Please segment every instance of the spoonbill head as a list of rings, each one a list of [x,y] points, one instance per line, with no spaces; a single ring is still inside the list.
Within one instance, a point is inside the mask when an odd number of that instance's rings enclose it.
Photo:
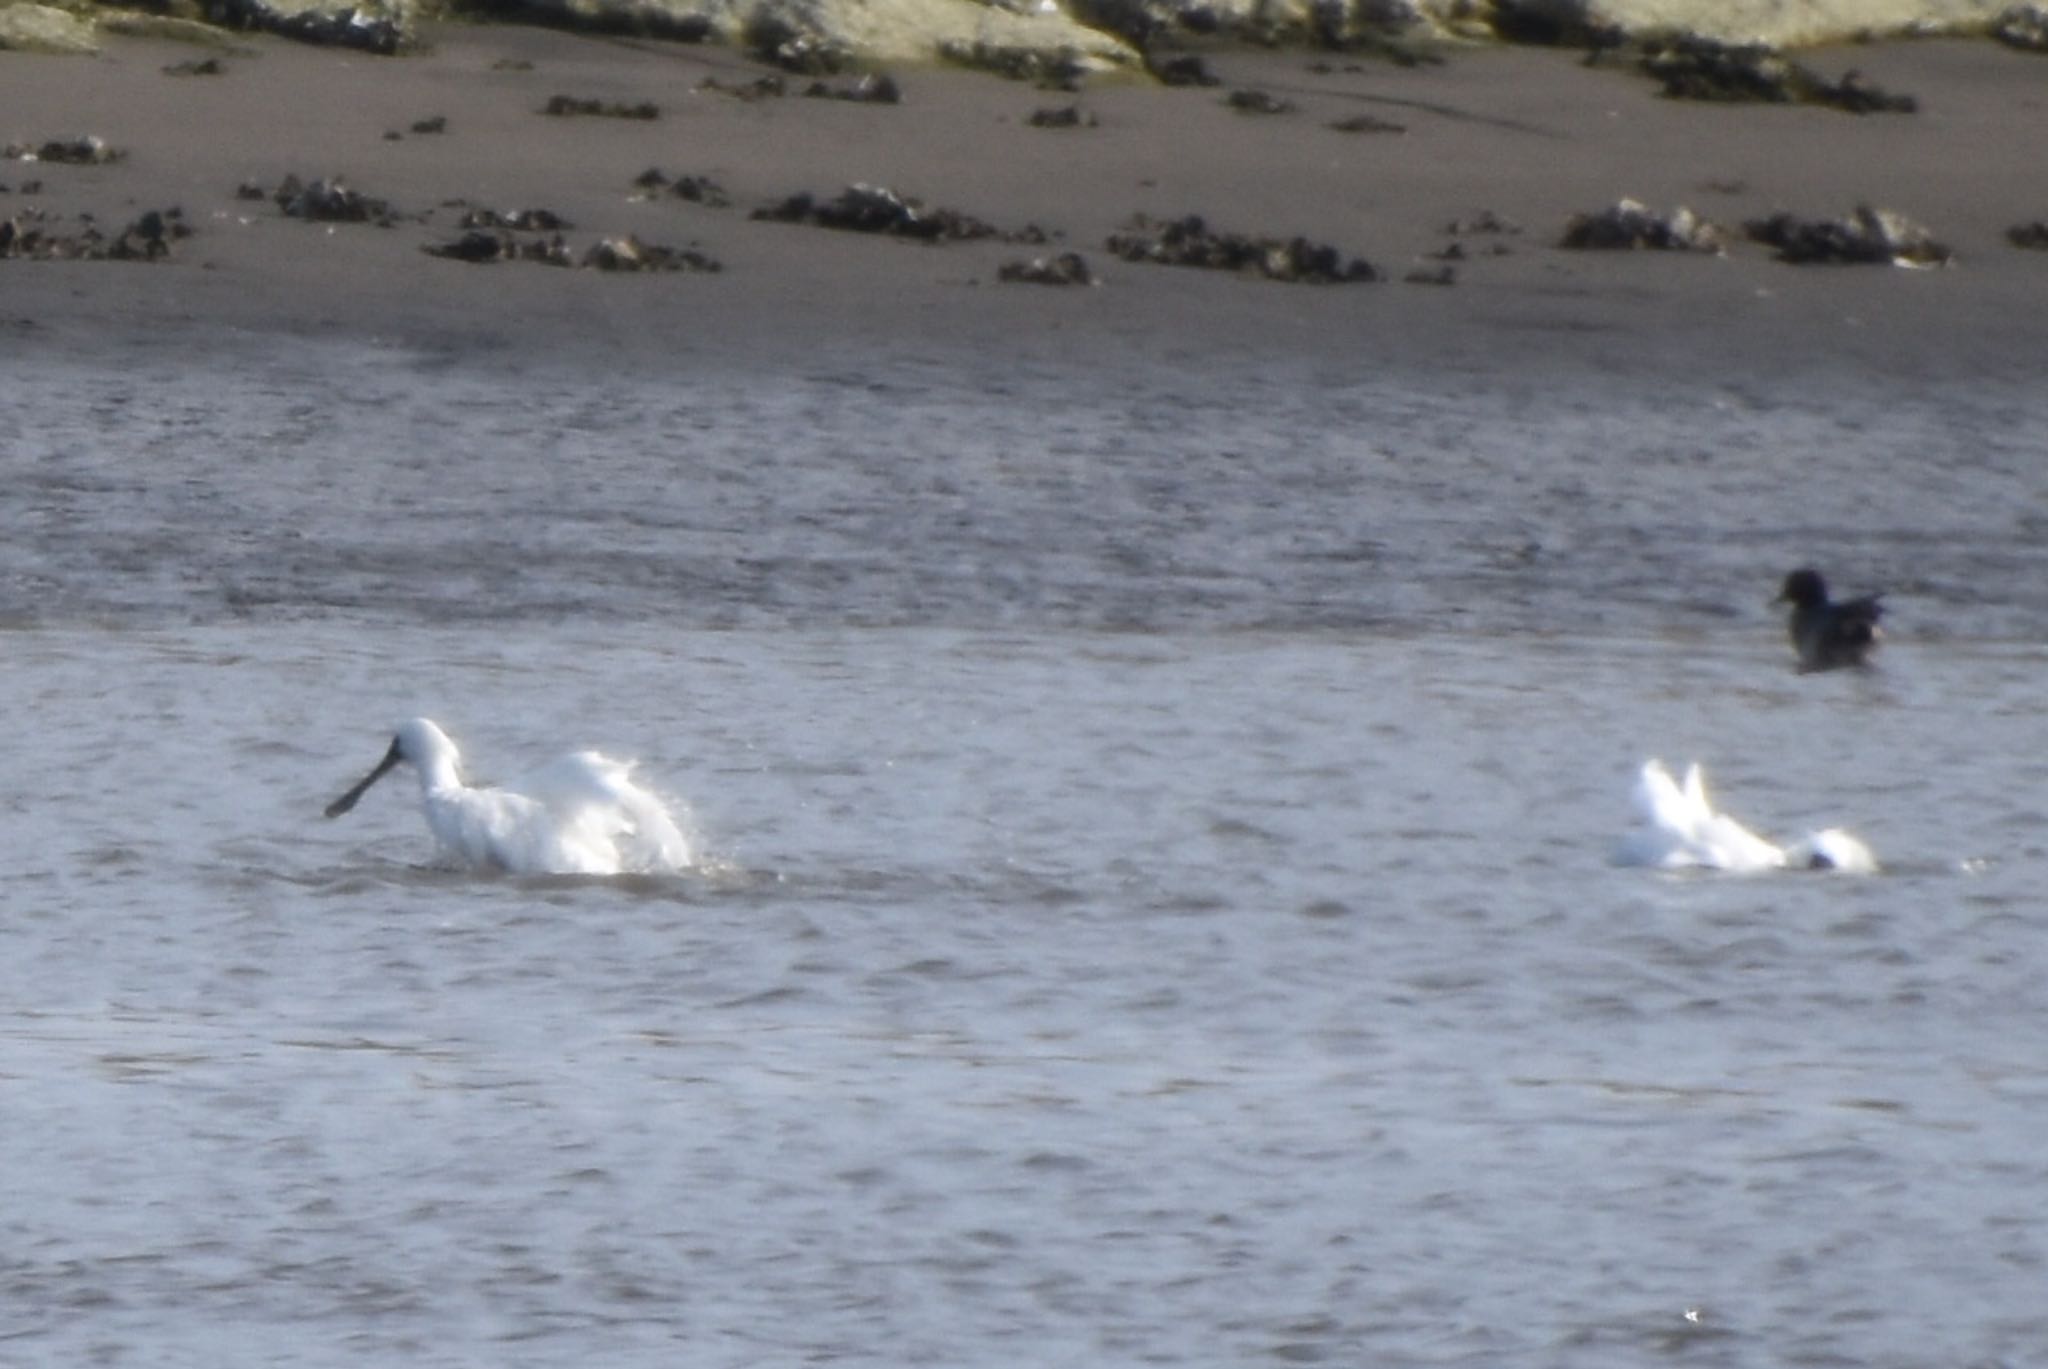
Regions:
[[[420,772],[423,790],[459,784],[459,752],[450,738],[430,719],[414,718],[401,725],[382,759],[366,776],[325,808],[324,815],[331,820],[351,811],[371,786],[402,762],[411,762]]]
[[[419,777],[422,811],[445,860],[467,868],[525,874],[558,873],[604,875],[681,870],[693,864],[692,847],[662,798],[634,781],[631,764],[588,750],[563,756],[503,788],[471,786],[462,779],[460,752],[451,738],[432,720],[416,717],[400,725],[379,764],[324,810],[329,819],[349,813],[373,784],[400,764],[411,764]]]

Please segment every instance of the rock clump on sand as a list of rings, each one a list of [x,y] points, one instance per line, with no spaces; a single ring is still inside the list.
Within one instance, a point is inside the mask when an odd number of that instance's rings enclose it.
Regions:
[[[1295,112],[1296,106],[1290,101],[1260,89],[1246,88],[1230,92],[1225,98],[1225,105],[1239,113],[1273,115]]]
[[[807,224],[841,230],[881,234],[928,242],[993,238],[1024,242],[1044,242],[1046,235],[1034,227],[1009,234],[982,220],[953,209],[927,209],[920,200],[877,186],[855,183],[832,200],[820,200],[808,193],[797,193],[776,204],[753,211],[754,220]]]
[[[1313,243],[1302,237],[1285,238],[1212,231],[1199,215],[1161,222],[1139,215],[1107,240],[1107,249],[1124,260],[1228,271],[1282,282],[1324,284],[1370,282],[1380,278],[1374,268],[1362,258],[1348,258],[1335,247]]]
[[[2011,226],[2007,231],[2007,239],[2013,246],[2034,250],[2048,250],[2048,221],[2035,220]]]
[[[1357,114],[1330,122],[1327,127],[1335,131],[1347,133],[1370,133],[1403,134],[1408,131],[1405,125],[1368,114]]]
[[[581,259],[582,266],[612,272],[720,272],[722,264],[697,250],[646,243],[631,235],[602,239],[588,250]]]
[[[0,259],[63,260],[161,261],[170,255],[172,244],[192,234],[179,208],[147,211],[110,239],[101,232],[88,215],[80,215],[81,228],[71,233],[54,227],[54,218],[43,211],[31,210],[12,218],[0,219]]]
[[[18,143],[5,145],[0,154],[9,160],[77,165],[97,165],[119,161],[126,155],[124,151],[114,147],[96,135],[85,135],[79,137],[49,140],[38,143]]]
[[[556,212],[541,207],[506,211],[484,208],[471,208],[462,216],[459,226],[466,230],[501,230],[528,233],[558,233],[572,228],[573,224]]]
[[[1993,34],[2000,42],[2025,51],[2048,52],[2048,6],[2032,3],[2013,6],[2000,15],[1993,29]]]
[[[632,102],[610,102],[596,98],[584,98],[558,94],[549,99],[540,112],[546,115],[556,117],[591,117],[646,121],[657,120],[661,114],[660,106],[650,101]]]
[[[1918,103],[1912,96],[1894,95],[1866,82],[1854,70],[1834,81],[1762,44],[1727,44],[1692,36],[1682,36],[1650,47],[1639,60],[1644,70],[1662,83],[1663,94],[1670,98],[1725,102],[1807,103],[1859,114],[1879,112],[1915,113]]]
[[[1443,227],[1443,232],[1452,238],[1468,238],[1472,237],[1499,238],[1520,236],[1523,231],[1521,224],[1490,209],[1481,209],[1473,213],[1447,222]]]
[[[849,84],[835,85],[821,80],[810,83],[801,94],[806,98],[839,100],[856,103],[885,104],[892,105],[902,103],[903,93],[900,84],[887,72],[863,74]]]
[[[731,200],[725,188],[710,177],[683,173],[672,178],[657,168],[651,168],[634,179],[633,184],[640,199],[675,198],[713,208],[729,207]]]
[[[445,242],[425,245],[421,249],[431,256],[474,264],[486,264],[507,261],[523,261],[566,267],[575,265],[575,258],[559,234],[542,237],[522,237],[512,232],[478,227],[470,229],[457,238]]]
[[[1520,236],[1523,231],[1521,225],[1489,209],[1483,209],[1478,212],[1449,221],[1442,230],[1450,240],[1440,249],[1428,255],[1437,261],[1448,264],[1465,261],[1476,256],[1508,256],[1514,251],[1508,240]],[[1452,284],[1455,276],[1447,266],[1436,270],[1410,274],[1406,279],[1412,283]]]
[[[387,201],[365,194],[346,185],[338,178],[317,179],[307,184],[294,174],[288,176],[268,195],[286,216],[317,222],[344,223],[369,223],[390,228],[404,217]],[[260,187],[249,186],[238,192],[243,198],[263,198]]]
[[[724,95],[745,103],[752,103],[767,99],[778,99],[787,95],[787,81],[780,75],[771,73],[746,82],[728,82],[715,77],[706,77],[697,84],[696,90]]]
[[[611,272],[721,272],[722,264],[700,251],[644,242],[632,235],[600,239],[579,255],[569,246],[559,232],[524,235],[513,229],[474,225],[453,240],[422,246],[427,255],[473,264],[524,262],[560,267],[581,267]]]
[[[900,104],[904,95],[901,86],[894,77],[884,72],[863,73],[849,83],[835,85],[822,79],[812,81],[798,93],[805,98],[838,100],[856,103]],[[724,95],[748,103],[783,98],[789,94],[789,84],[783,76],[771,73],[747,82],[728,82],[710,76],[699,82],[696,89]]]
[[[1203,57],[1193,54],[1162,57],[1147,53],[1146,67],[1150,74],[1164,86],[1216,87],[1222,84],[1222,79],[1215,74]]]
[[[1100,124],[1096,115],[1078,105],[1036,109],[1027,119],[1027,125],[1034,128],[1052,129],[1093,128]]]
[[[1798,264],[1830,263],[1883,264],[1917,267],[1944,265],[1954,260],[1949,248],[1932,237],[1928,230],[1899,213],[1865,205],[1840,218],[1821,220],[1801,219],[1784,211],[1745,223],[1745,231],[1751,239],[1776,248],[1778,260]]]
[[[347,47],[389,56],[412,44],[419,15],[415,0],[203,0],[204,13],[211,22],[226,27],[262,31],[309,43]]]
[[[998,279],[1003,282],[1066,286],[1071,285],[1091,286],[1097,284],[1097,279],[1085,259],[1079,253],[1068,252],[1050,256],[1042,256],[1023,261],[1008,262],[999,268]]]
[[[1716,228],[1683,205],[1668,214],[1659,213],[1632,199],[1625,198],[1597,213],[1575,215],[1568,223],[1559,245],[1573,250],[1672,250],[1716,253],[1722,250],[1721,238]]]

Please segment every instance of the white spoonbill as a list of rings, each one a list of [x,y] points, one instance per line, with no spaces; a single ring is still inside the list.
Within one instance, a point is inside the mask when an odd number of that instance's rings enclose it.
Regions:
[[[471,787],[461,779],[459,750],[443,730],[428,718],[414,718],[400,725],[383,759],[371,772],[324,810],[329,819],[348,813],[373,783],[402,762],[411,764],[419,775],[423,813],[447,860],[465,867],[522,874],[615,874],[676,871],[692,865],[692,847],[661,799],[632,780],[631,765],[592,751],[572,752],[538,769],[506,788]]]
[[[1836,827],[1813,833],[1784,849],[1753,833],[1727,814],[1714,812],[1707,797],[1702,770],[1696,762],[1688,767],[1682,788],[1659,758],[1643,765],[1635,794],[1642,825],[1623,836],[1613,856],[1617,864],[1671,869],[1700,868],[1742,872],[1789,868],[1840,870],[1849,873],[1873,873],[1877,867],[1873,854],[1859,839]]]

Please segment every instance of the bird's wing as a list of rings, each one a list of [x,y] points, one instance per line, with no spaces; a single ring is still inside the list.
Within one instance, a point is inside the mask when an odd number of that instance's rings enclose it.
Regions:
[[[1640,773],[1636,796],[1640,815],[1648,826],[1676,834],[1686,834],[1692,826],[1690,807],[1687,796],[1682,792],[1660,759],[1652,759],[1644,764]]]
[[[1712,819],[1713,813],[1706,791],[1702,767],[1696,761],[1687,767],[1684,784],[1684,800],[1694,826]]]
[[[1874,594],[1835,605],[1838,612],[1837,622],[1847,629],[1851,635],[1861,640],[1869,640],[1875,637],[1879,622],[1883,615],[1882,595]]]
[[[1612,855],[1616,864],[1673,869],[1700,863],[1693,849],[1694,818],[1686,797],[1661,760],[1652,758],[1642,766],[1634,796],[1641,825],[1623,836]]]
[[[1782,849],[1750,831],[1732,817],[1724,814],[1713,814],[1700,834],[1711,864],[1719,869],[1731,871],[1751,871],[1782,868],[1787,858]]]
[[[633,765],[594,751],[581,751],[558,758],[518,781],[518,789],[546,807],[568,839],[579,846],[606,848],[615,869],[638,871],[677,870],[692,864],[692,847],[662,799],[633,780]]]

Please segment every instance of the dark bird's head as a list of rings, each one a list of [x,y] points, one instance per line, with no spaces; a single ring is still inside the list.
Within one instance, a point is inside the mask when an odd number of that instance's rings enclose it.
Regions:
[[[1812,568],[1801,568],[1790,573],[1786,576],[1777,602],[1787,602],[1799,607],[1819,607],[1828,604],[1828,592],[1821,574]]]

